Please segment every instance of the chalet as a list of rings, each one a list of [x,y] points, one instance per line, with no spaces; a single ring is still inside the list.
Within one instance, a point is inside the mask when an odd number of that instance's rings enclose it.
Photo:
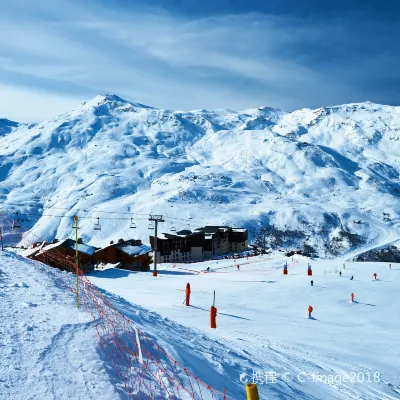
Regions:
[[[93,264],[118,264],[118,268],[130,270],[144,271],[149,270],[150,260],[150,254],[152,250],[149,246],[143,245],[140,240],[126,240],[120,239],[117,244],[112,242],[106,247],[96,250],[92,257]]]
[[[183,230],[175,233],[174,234],[164,233],[157,235],[157,262],[165,263],[169,263],[193,261],[203,261],[204,241],[204,232],[192,232],[189,230]],[[154,249],[154,236],[150,236],[150,243],[152,248]]]
[[[31,258],[60,269],[65,269],[65,265],[63,262],[64,257],[68,260],[75,261],[76,251],[76,242],[73,240],[68,238],[60,241],[56,240],[52,243],[41,247],[40,251],[32,255]],[[84,244],[80,238],[78,241],[78,255],[80,268],[85,272],[91,269],[92,263],[92,256],[96,250],[94,247]]]

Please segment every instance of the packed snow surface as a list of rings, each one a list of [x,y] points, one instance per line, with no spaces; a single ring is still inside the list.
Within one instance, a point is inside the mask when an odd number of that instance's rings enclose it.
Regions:
[[[69,399],[84,400],[91,399],[96,400],[117,399],[119,382],[109,372],[111,368],[101,349],[93,321],[89,315],[76,309],[73,295],[56,286],[51,269],[38,263],[32,262],[8,252],[0,252],[0,313],[1,317],[0,330],[0,400]]]
[[[173,223],[177,230],[219,224],[250,228],[251,239],[263,226],[271,227],[278,232],[293,232],[287,236],[280,234],[277,246],[301,246],[305,240],[322,255],[342,254],[352,248],[381,242],[383,237],[398,238],[397,227],[400,211],[399,201],[400,107],[380,105],[369,102],[288,112],[266,107],[237,112],[229,110],[180,112],[158,109],[126,101],[114,95],[99,96],[56,118],[27,126],[2,120],[0,139],[0,198],[4,217],[13,218],[15,211],[22,212],[24,230],[33,227],[31,240],[61,238],[71,235],[72,217],[76,213],[80,218],[80,236],[91,245],[104,246],[111,240],[136,238],[148,243],[148,216],[150,212],[165,215],[166,223],[159,228],[167,233]],[[92,230],[99,216],[102,230]],[[136,230],[129,229],[132,216],[137,226]]]
[[[397,293],[400,282],[400,264],[346,263],[343,269],[344,260],[318,261],[297,256],[293,259],[277,255],[234,260],[223,260],[194,264],[167,264],[159,266],[159,276],[154,278],[150,272],[131,272],[112,268],[91,273],[89,277],[101,290],[108,300],[182,365],[217,390],[227,389],[228,398],[237,400],[245,398],[245,382],[257,381],[261,398],[276,399],[343,399],[384,400],[400,398],[399,351],[400,298]],[[91,318],[82,310],[76,310],[74,295],[58,285],[68,274],[5,251],[0,254],[0,310],[2,314],[0,356],[0,399],[127,399],[126,394],[101,345]],[[209,311],[216,290],[217,329],[209,328]],[[189,281],[192,292],[189,308],[183,305],[185,287]],[[307,276],[307,263],[312,265],[313,276]],[[283,275],[282,266],[287,262],[289,275]],[[310,304],[315,309],[309,319],[307,309]],[[351,302],[351,292],[355,301]]]
[[[137,273],[115,269],[93,272],[89,276],[94,283],[124,300],[137,304],[161,315],[168,321],[173,321],[194,330],[187,344],[189,350],[194,345],[196,357],[205,357],[210,370],[200,361],[186,360],[199,377],[220,390],[221,383],[227,386],[228,394],[234,399],[244,399],[244,382],[257,381],[261,399],[347,399],[379,400],[400,398],[399,358],[400,298],[398,294],[400,279],[400,265],[377,263],[347,263],[343,260],[312,260],[298,256],[293,259],[276,255],[234,260],[222,260],[191,264],[161,264],[158,278],[152,277],[151,273]],[[217,330],[209,328],[210,310],[216,290]],[[159,327],[147,327],[153,334],[164,339],[170,333]],[[188,308],[184,304],[186,283],[191,285],[191,304]],[[313,276],[307,276],[308,262],[312,266]],[[283,275],[283,265],[288,262],[288,275]],[[310,304],[314,310],[309,320],[307,309]],[[180,333],[173,340],[179,342]],[[351,303],[351,292],[356,296]]]

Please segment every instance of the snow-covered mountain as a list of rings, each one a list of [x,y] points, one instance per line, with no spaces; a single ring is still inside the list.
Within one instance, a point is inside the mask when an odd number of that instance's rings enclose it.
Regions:
[[[25,228],[32,228],[31,234],[46,239],[71,235],[72,217],[76,212],[80,217],[80,236],[94,245],[102,245],[118,238],[138,237],[147,242],[149,234],[147,216],[151,212],[164,215],[166,220],[161,229],[196,227],[206,224],[227,224],[250,227],[252,236],[258,236],[260,227],[269,227],[273,235],[267,241],[274,246],[303,246],[305,242],[323,254],[342,253],[353,247],[397,240],[396,223],[400,214],[400,108],[369,103],[353,104],[315,109],[304,109],[289,113],[266,107],[237,112],[228,110],[180,112],[158,109],[126,101],[116,96],[106,95],[97,97],[73,110],[48,121],[30,125],[0,123],[0,201],[3,214],[12,217],[15,211],[31,215],[23,216]],[[92,230],[98,216],[103,230]],[[130,229],[131,217],[133,213],[136,230]]]
[[[16,122],[8,120],[9,119],[0,118],[0,136],[3,136],[10,133],[12,131],[20,126],[20,124]]]

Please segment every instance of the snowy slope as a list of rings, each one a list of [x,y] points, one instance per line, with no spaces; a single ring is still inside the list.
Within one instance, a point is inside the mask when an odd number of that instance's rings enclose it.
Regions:
[[[115,269],[94,272],[88,277],[102,289],[103,295],[141,330],[199,378],[218,390],[226,387],[228,397],[235,400],[244,399],[244,383],[256,379],[261,398],[281,399],[374,400],[392,400],[400,398],[400,381],[398,375],[398,345],[400,264],[392,264],[392,270],[384,263],[347,263],[341,277],[337,272],[342,267],[343,259],[314,261],[301,257],[293,260],[277,255],[242,259],[239,272],[233,260],[213,261],[189,265],[164,265],[157,279],[150,273],[136,273]],[[88,314],[75,308],[74,295],[58,286],[69,274],[20,257],[11,253],[0,253],[1,316],[5,317],[0,327],[2,340],[0,348],[0,399],[123,399],[128,398],[104,351]],[[209,312],[213,290],[216,290],[217,330],[209,329]],[[191,307],[182,306],[186,282],[191,284]],[[312,262],[314,286],[310,286],[310,277],[306,276],[307,262]],[[308,304],[314,306],[313,319],[306,318]],[[289,275],[282,275],[282,266],[286,260],[289,264]],[[351,292],[355,293],[355,303],[349,301]],[[373,272],[378,273],[378,280],[373,280]],[[203,273],[208,265],[211,273]]]
[[[0,136],[3,136],[8,134],[20,126],[20,124],[16,122],[8,120],[9,119],[0,118]]]
[[[249,259],[212,261],[194,264],[163,264],[156,279],[149,273],[137,273],[115,269],[93,272],[89,276],[96,285],[116,294],[115,298],[129,310],[129,301],[161,314],[167,320],[164,330],[160,325],[145,324],[145,328],[168,342],[167,330],[180,344],[181,334],[170,325],[172,320],[187,327],[193,336],[191,341],[187,340],[187,352],[205,357],[216,372],[212,374],[201,361],[190,364],[199,377],[214,385],[227,384],[227,393],[234,399],[244,399],[244,383],[256,379],[261,399],[392,400],[400,398],[398,328],[400,324],[398,286],[400,282],[400,264],[392,264],[392,270],[385,263],[346,263],[343,270],[344,259],[314,261],[303,257],[289,258],[276,255],[255,257]],[[213,290],[216,290],[217,329],[209,329],[209,311],[213,297]],[[186,282],[191,284],[191,306],[186,308],[183,304]],[[282,275],[282,267],[286,261],[289,265],[289,275]],[[313,319],[306,318],[309,304],[314,308]],[[313,277],[307,276],[307,263],[312,265]],[[355,303],[349,301],[352,291],[355,295]],[[204,272],[209,265],[211,273]],[[376,271],[378,280],[372,278]],[[309,286],[312,278],[315,286]],[[240,272],[236,267],[240,262]],[[188,363],[191,359],[185,356]]]
[[[29,126],[20,126],[0,138],[0,198],[4,215],[11,218],[14,210],[30,214],[24,221],[25,230],[34,226],[31,238],[39,237],[43,239],[61,238],[71,234],[72,219],[61,216],[77,213],[81,218],[80,233],[84,240],[99,246],[119,238],[138,237],[148,243],[147,214],[151,211],[167,216],[163,230],[168,231],[172,222],[177,229],[212,224],[229,224],[250,227],[252,237],[265,225],[276,233],[269,240],[274,247],[302,246],[305,240],[322,254],[339,254],[351,249],[385,242],[399,237],[394,223],[399,219],[400,171],[398,155],[400,150],[400,108],[369,103],[353,104],[314,110],[304,109],[289,113],[267,107],[238,112],[228,110],[180,112],[156,109],[108,95],[98,97],[54,119]],[[93,224],[99,216],[104,230],[93,232]],[[124,214],[133,213],[138,229],[134,232],[129,229],[131,215]]]
[[[91,317],[75,308],[74,298],[64,290],[56,287],[50,275],[38,268],[39,263],[33,263],[11,253],[0,252],[0,312],[1,316],[0,333],[0,399],[8,400],[59,399],[105,399],[125,398],[117,390],[119,385],[114,376],[108,374],[111,369],[100,347],[98,337]]]

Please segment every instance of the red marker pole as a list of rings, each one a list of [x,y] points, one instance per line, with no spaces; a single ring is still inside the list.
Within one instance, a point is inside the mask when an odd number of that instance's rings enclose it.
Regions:
[[[190,283],[187,283],[186,288],[186,297],[185,301],[187,307],[188,306],[190,305],[190,296],[191,292]]]
[[[214,329],[216,328],[216,320],[217,310],[215,306],[215,289],[214,291],[214,295],[213,304],[210,309],[210,327]]]

